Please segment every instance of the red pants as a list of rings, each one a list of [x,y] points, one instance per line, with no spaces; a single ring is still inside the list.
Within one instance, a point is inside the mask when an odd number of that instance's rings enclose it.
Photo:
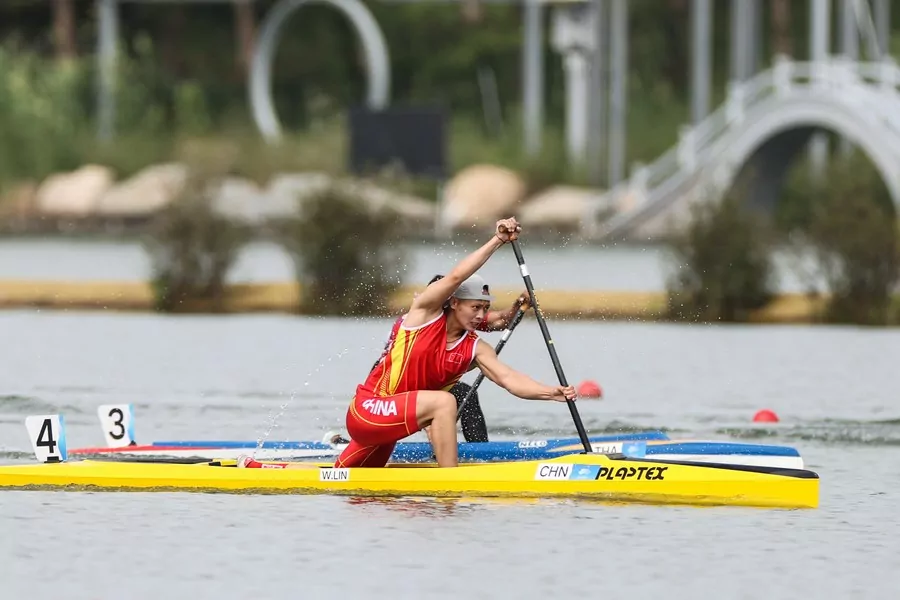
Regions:
[[[351,441],[335,462],[335,467],[382,467],[386,465],[394,449],[396,442],[420,430],[416,416],[417,391],[382,397],[359,393],[354,398],[347,413],[346,424]]]

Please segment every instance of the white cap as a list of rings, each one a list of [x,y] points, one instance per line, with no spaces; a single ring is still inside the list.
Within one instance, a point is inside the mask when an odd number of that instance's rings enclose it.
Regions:
[[[451,296],[461,300],[485,300],[493,303],[494,298],[490,293],[489,285],[485,282],[483,278],[476,274],[473,274],[458,287]]]

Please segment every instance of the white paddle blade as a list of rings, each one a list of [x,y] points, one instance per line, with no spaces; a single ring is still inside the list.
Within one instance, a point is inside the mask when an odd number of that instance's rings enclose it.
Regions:
[[[67,460],[67,454],[64,419],[62,415],[34,415],[26,417],[25,423],[35,456],[38,461],[43,463],[56,462],[62,462]]]
[[[132,404],[110,404],[98,406],[98,415],[106,442],[108,448],[119,448],[136,444],[134,432],[134,413]]]

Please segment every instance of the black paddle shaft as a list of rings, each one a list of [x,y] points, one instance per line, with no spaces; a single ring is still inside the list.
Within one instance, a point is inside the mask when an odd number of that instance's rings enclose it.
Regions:
[[[534,287],[521,250],[517,240],[511,240],[512,245],[532,306],[559,380],[561,386],[569,386],[558,357],[551,337],[539,305],[535,296]],[[591,445],[574,400],[567,399],[566,401],[577,431],[586,453],[592,453]]]
[[[519,308],[514,318],[505,330],[500,340],[494,349],[496,354],[499,354],[514,330],[524,317],[525,312],[525,308]],[[474,383],[461,402],[458,408],[458,415],[457,420],[461,419],[462,410],[470,399],[475,394],[477,389],[485,378],[484,372],[480,372]]]

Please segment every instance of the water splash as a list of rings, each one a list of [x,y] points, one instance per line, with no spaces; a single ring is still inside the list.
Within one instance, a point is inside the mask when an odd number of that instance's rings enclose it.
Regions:
[[[295,394],[292,392],[288,400],[281,404],[278,411],[274,413],[270,413],[267,426],[262,435],[257,438],[257,445],[253,452],[253,456],[255,457],[256,453],[261,450],[263,446],[270,436],[274,429],[278,427],[278,421],[284,414],[291,401],[293,400]]]
[[[266,427],[262,434],[257,439],[257,444],[252,454],[255,458],[256,453],[262,449],[264,445],[278,425],[278,421],[284,416],[292,402],[297,396],[302,397],[310,395],[307,391],[296,390],[292,390],[287,400],[280,404],[278,410],[269,414]],[[346,348],[336,354],[328,357],[325,361],[320,363],[311,371],[307,373],[304,379],[303,388],[308,388],[310,384],[310,379],[316,375],[334,359],[341,359],[349,353],[349,349]]]

